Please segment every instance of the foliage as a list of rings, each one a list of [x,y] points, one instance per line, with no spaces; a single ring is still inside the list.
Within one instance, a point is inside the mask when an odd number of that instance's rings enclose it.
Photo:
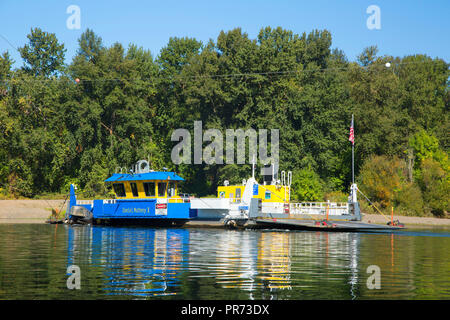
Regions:
[[[383,208],[392,208],[396,192],[402,191],[402,185],[405,179],[403,172],[405,168],[403,162],[396,158],[391,159],[385,156],[373,156],[364,163],[359,177],[360,181],[360,188],[368,198],[377,203]]]
[[[324,194],[324,200],[334,202],[347,202],[349,194],[348,196],[348,194],[338,190],[339,191],[332,191]]]
[[[404,57],[380,56],[375,46],[365,49],[355,62],[349,61],[340,49],[331,49],[332,36],[326,29],[299,34],[280,28],[264,27],[253,40],[240,28],[220,32],[217,38],[204,43],[192,38],[171,38],[157,56],[131,43],[127,48],[118,42],[106,47],[100,36],[88,28],[79,38],[77,54],[68,65],[64,64],[65,49],[54,34],[32,28],[27,43],[19,50],[25,63],[22,68],[12,69],[13,62],[6,51],[0,54],[0,182],[3,193],[30,197],[38,194],[67,192],[68,183],[77,182],[88,197],[105,194],[102,181],[119,167],[128,167],[138,159],[150,159],[153,169],[159,170],[166,166],[186,178],[182,191],[200,196],[215,194],[217,186],[225,180],[238,184],[251,175],[251,165],[174,165],[170,158],[172,146],[171,135],[175,129],[186,128],[193,134],[193,121],[201,120],[204,129],[217,128],[224,134],[226,129],[280,129],[280,170],[294,171],[293,188],[297,200],[343,199],[351,182],[351,145],[348,140],[351,115],[355,115],[355,173],[369,197],[387,210],[393,205],[407,214],[419,215],[429,211],[437,215],[447,212],[448,177],[449,79],[449,65],[441,59],[418,54]],[[414,180],[406,162],[405,150],[414,159]]]
[[[407,182],[402,185],[402,187],[395,195],[394,202],[393,204],[395,208],[395,214],[398,214],[410,216],[425,216],[424,203],[423,198],[421,190],[418,185],[414,183],[409,183]]]
[[[439,141],[434,135],[430,135],[423,129],[410,138],[409,143],[410,147],[412,148],[417,161],[415,162],[416,168],[420,167],[426,159],[432,159],[438,162],[443,168],[448,170],[448,156],[439,146]]]
[[[441,217],[445,215],[445,213],[450,211],[449,203],[450,185],[450,175],[441,166],[438,162],[430,158],[427,158],[422,162],[420,170],[419,183],[422,189],[426,207],[435,215]]]
[[[448,174],[443,170],[438,162],[430,158],[425,159],[418,171],[418,176],[417,183],[408,181],[405,162],[396,157],[390,158],[383,156],[373,156],[364,164],[359,177],[361,190],[382,209],[389,210],[392,206],[397,208],[399,212],[405,215],[421,216],[427,213],[431,213],[436,216],[444,216],[449,209],[448,199],[448,195],[450,191],[450,180]]]
[[[64,64],[64,57],[66,49],[64,49],[64,44],[59,44],[55,34],[42,31],[40,28],[33,28],[28,36],[29,41],[30,42],[23,47],[18,49],[22,57],[27,65],[23,68],[32,75],[37,76],[49,76],[54,74],[58,71],[61,71]]]
[[[292,194],[292,198],[301,201],[323,201],[323,187],[322,182],[320,178],[317,173],[310,169],[302,169],[293,173]]]

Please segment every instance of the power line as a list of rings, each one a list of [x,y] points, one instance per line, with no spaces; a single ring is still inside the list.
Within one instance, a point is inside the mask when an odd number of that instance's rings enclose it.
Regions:
[[[1,34],[0,33],[0,37],[4,39],[12,48],[20,53],[20,52],[7,38]]]
[[[243,73],[220,74],[214,75],[215,74],[193,75],[180,75],[182,74],[167,77],[158,75],[156,75],[150,79],[134,78],[108,78],[90,79],[76,78],[75,80],[79,83],[83,82],[87,83],[102,82],[135,82],[140,81],[146,83],[151,83],[155,80],[172,80],[170,81],[179,80],[201,79],[230,78],[236,78],[264,76],[270,76],[297,75],[308,73],[321,72],[328,72],[348,70],[352,68],[352,64],[347,66],[335,68],[330,68],[310,69],[274,71]],[[376,67],[383,67],[388,69],[405,65],[414,64],[429,63],[435,61],[415,61],[413,62],[401,62],[393,64],[389,62],[389,66],[385,63],[369,64],[371,65],[364,66],[356,65],[360,68],[365,69]],[[58,81],[64,79],[61,77],[52,77],[54,78],[42,79],[35,78],[27,79],[14,79],[15,81],[19,80],[25,82],[30,82],[35,81],[39,82]],[[66,80],[70,80],[67,76]]]

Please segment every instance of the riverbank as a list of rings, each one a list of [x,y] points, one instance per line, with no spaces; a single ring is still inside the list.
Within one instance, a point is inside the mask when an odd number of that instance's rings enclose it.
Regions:
[[[60,209],[64,202],[64,200],[0,200],[0,223],[45,223],[51,214],[53,208]],[[62,210],[66,210],[66,205],[65,205]]]
[[[0,200],[0,223],[44,223],[48,219],[52,212],[52,209],[60,209],[64,202],[64,200],[41,200]],[[450,226],[450,219],[445,219],[430,217],[420,217],[400,216],[394,215],[394,220],[399,220],[407,226]],[[386,224],[390,217],[373,214],[364,214],[362,221],[367,223]],[[191,222],[192,226],[198,225],[201,222]],[[66,210],[67,202],[62,209],[62,210]]]
[[[394,215],[393,220],[398,220],[406,226],[406,227],[411,226],[450,226],[450,219],[443,218],[427,217],[420,217],[402,216]],[[362,222],[371,223],[382,224],[386,224],[392,218],[389,216],[384,217],[380,214],[363,214]]]

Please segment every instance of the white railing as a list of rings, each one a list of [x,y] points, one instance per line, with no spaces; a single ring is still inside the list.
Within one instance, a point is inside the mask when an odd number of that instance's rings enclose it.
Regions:
[[[294,214],[317,215],[326,215],[328,209],[328,215],[343,215],[349,213],[349,207],[348,203],[339,202],[341,203],[333,202],[303,202],[301,203],[290,203],[290,214]]]
[[[275,213],[280,214],[284,212],[284,203],[282,202],[262,202],[261,212],[264,213]]]
[[[93,203],[93,200],[79,200],[77,199],[76,201],[77,205],[91,205],[92,207]]]

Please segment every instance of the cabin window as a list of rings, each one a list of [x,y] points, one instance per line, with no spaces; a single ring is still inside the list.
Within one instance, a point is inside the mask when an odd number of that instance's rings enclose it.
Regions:
[[[147,182],[143,183],[144,187],[145,195],[148,197],[155,197],[155,183],[153,182]]]
[[[168,197],[174,197],[175,195],[175,190],[176,186],[174,182],[169,182],[168,185]]]
[[[138,192],[137,185],[136,183],[130,183],[132,193],[133,197],[137,197],[139,196]]]
[[[165,197],[166,185],[168,185],[164,182],[160,182],[159,184],[158,182],[158,197]]]
[[[240,188],[236,188],[235,192],[236,190],[236,198],[239,199],[241,198],[241,189]]]
[[[265,199],[271,199],[271,192],[270,191],[266,191],[265,194]]]
[[[125,197],[126,195],[125,188],[123,183],[116,183],[112,185],[114,186],[113,187],[114,191],[115,192],[117,197]]]

